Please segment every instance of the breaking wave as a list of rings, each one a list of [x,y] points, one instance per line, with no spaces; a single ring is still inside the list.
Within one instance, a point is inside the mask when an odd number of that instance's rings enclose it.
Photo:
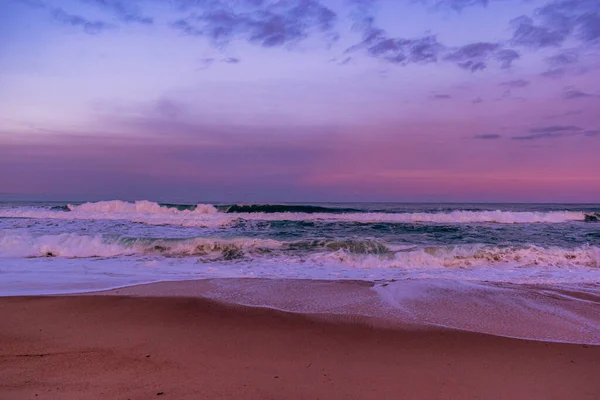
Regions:
[[[331,213],[335,214],[346,213],[356,213],[362,211],[362,210],[354,208],[345,208],[329,207],[305,205],[289,205],[267,204],[262,205],[260,204],[252,204],[248,205],[231,205],[218,207],[227,213],[303,213],[307,214],[324,213]]]
[[[219,212],[214,206],[209,204],[199,204],[194,206],[176,205],[167,204],[163,205],[153,202],[144,200],[140,201],[136,201],[132,203],[119,200],[114,200],[110,201],[104,201],[89,203],[84,203],[80,205],[67,205],[68,211],[81,212],[123,213],[148,213],[171,214],[210,214]]]
[[[27,207],[0,209],[0,217],[15,218],[102,220],[123,220],[152,225],[170,225],[190,227],[218,227],[230,225],[236,221],[311,221],[373,223],[438,223],[451,224],[484,223],[512,224],[527,223],[559,223],[575,221],[582,221],[594,222],[598,220],[598,213],[574,211],[525,212],[505,211],[468,211],[395,213],[383,212],[361,212],[350,209],[329,209],[325,211],[315,206],[281,206],[269,205],[229,206],[221,211],[211,204],[200,204],[192,206],[163,205],[148,201],[137,201],[133,203],[116,200],[67,206],[69,211]]]
[[[457,246],[392,246],[374,239],[356,240],[319,240],[281,241],[243,237],[230,239],[216,238],[161,239],[91,236],[68,234],[34,236],[24,233],[0,232],[0,257],[60,257],[75,258],[153,255],[167,257],[198,257],[201,261],[266,260],[288,264],[309,263],[319,265],[342,265],[349,268],[391,268],[406,269],[427,267],[461,269],[496,266],[510,266],[516,268],[539,267],[557,267],[564,268],[577,267],[600,268],[600,247],[586,245],[571,249],[530,245],[524,246],[461,245]]]
[[[89,236],[70,233],[51,235],[34,236],[22,233],[0,233],[0,257],[62,257],[71,258],[112,257],[138,255],[160,255],[170,257],[212,256],[217,256],[225,260],[239,258],[245,255],[264,253],[280,247],[281,243],[273,240],[245,238],[235,239],[221,239],[201,238],[179,239],[119,238],[104,237],[100,235]]]
[[[519,247],[511,246],[463,245],[459,246],[436,246],[407,248],[402,250],[398,250],[387,256],[380,257],[369,255],[358,257],[345,251],[339,251],[327,254],[320,254],[315,258],[324,263],[336,262],[343,264],[350,264],[355,267],[368,268],[410,268],[433,267],[460,269],[500,266],[518,268],[538,267],[545,268],[557,267],[562,268],[579,267],[600,268],[600,247],[586,245],[573,249],[566,249],[555,247],[548,248],[532,245]]]

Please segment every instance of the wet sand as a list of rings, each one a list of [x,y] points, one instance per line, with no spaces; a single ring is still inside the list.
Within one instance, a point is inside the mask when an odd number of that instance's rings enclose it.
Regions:
[[[304,279],[277,279],[231,278],[149,283],[88,294],[153,297],[203,297],[226,303],[268,308],[297,313],[309,314],[315,319],[321,315],[338,314],[360,316],[361,321],[382,327],[433,326],[523,339],[600,345],[600,285],[518,285],[502,283],[474,282],[435,279],[376,282],[343,280],[335,281],[324,281]]]
[[[385,329],[364,325],[351,316],[330,316],[317,321],[302,315],[267,309],[226,305],[202,298],[86,295],[88,296],[12,297],[0,298],[0,399],[147,399],[152,398],[195,399],[485,399],[600,399],[600,346],[520,340],[453,330],[410,326]]]

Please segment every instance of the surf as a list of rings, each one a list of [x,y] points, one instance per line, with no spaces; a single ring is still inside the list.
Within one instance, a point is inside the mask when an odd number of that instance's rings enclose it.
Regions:
[[[173,258],[182,257],[193,257],[206,261],[220,261],[243,260],[255,263],[270,261],[293,264],[308,263],[315,265],[341,264],[350,268],[395,269],[403,270],[428,267],[459,269],[505,266],[520,268],[545,266],[549,268],[587,267],[600,270],[600,247],[589,245],[567,248],[534,245],[508,246],[472,244],[440,246],[419,246],[392,244],[376,239],[330,239],[285,241],[254,237],[216,238],[199,237],[187,238],[154,238],[116,237],[109,235],[82,235],[71,233],[37,236],[22,232],[0,232],[0,257],[22,257],[26,258],[49,257],[80,258],[99,258],[145,255]]]
[[[351,222],[367,224],[380,223],[412,223],[457,224],[489,223],[500,224],[554,223],[577,222],[598,222],[600,214],[596,212],[576,211],[519,211],[485,210],[478,211],[458,210],[439,212],[391,212],[367,211],[351,208],[325,208],[320,206],[274,205],[218,206],[211,204],[181,205],[165,205],[145,200],[130,202],[114,200],[79,204],[68,204],[68,211],[36,207],[16,207],[0,209],[0,218],[17,218],[83,220],[122,220],[151,225],[170,225],[186,227],[225,227],[233,225],[238,221],[292,221],[341,222]]]

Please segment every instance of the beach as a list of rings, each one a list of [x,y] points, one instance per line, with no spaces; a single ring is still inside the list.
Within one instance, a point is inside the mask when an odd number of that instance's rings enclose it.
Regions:
[[[277,399],[382,399],[395,398],[418,399],[597,399],[600,389],[597,373],[600,363],[600,346],[515,339],[426,325],[409,324],[384,327],[350,314],[320,314],[292,313],[264,307],[250,307],[190,296],[190,282],[185,287],[171,282],[170,291],[158,284],[88,295],[0,297],[0,340],[2,344],[0,363],[0,399],[146,399],[158,396],[175,399],[222,398]]]
[[[148,201],[127,202],[116,200],[77,204],[21,202],[0,203],[0,400],[29,399],[146,399],[156,397],[178,399],[576,399],[600,399],[600,241],[600,225],[590,219],[599,207],[585,204],[407,204],[403,203],[277,204],[165,204]]]
[[[600,400],[600,0],[0,0],[0,400],[294,399],[349,400]]]

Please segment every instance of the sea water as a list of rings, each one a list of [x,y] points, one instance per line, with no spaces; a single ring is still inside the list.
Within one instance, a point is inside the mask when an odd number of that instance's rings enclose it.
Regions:
[[[251,278],[389,281],[430,279],[465,282],[592,286],[600,284],[600,204],[401,204],[397,203],[283,204],[161,204],[149,201],[129,202],[114,200],[87,203],[0,202],[0,295],[64,293],[98,290],[149,282],[213,278]]]

